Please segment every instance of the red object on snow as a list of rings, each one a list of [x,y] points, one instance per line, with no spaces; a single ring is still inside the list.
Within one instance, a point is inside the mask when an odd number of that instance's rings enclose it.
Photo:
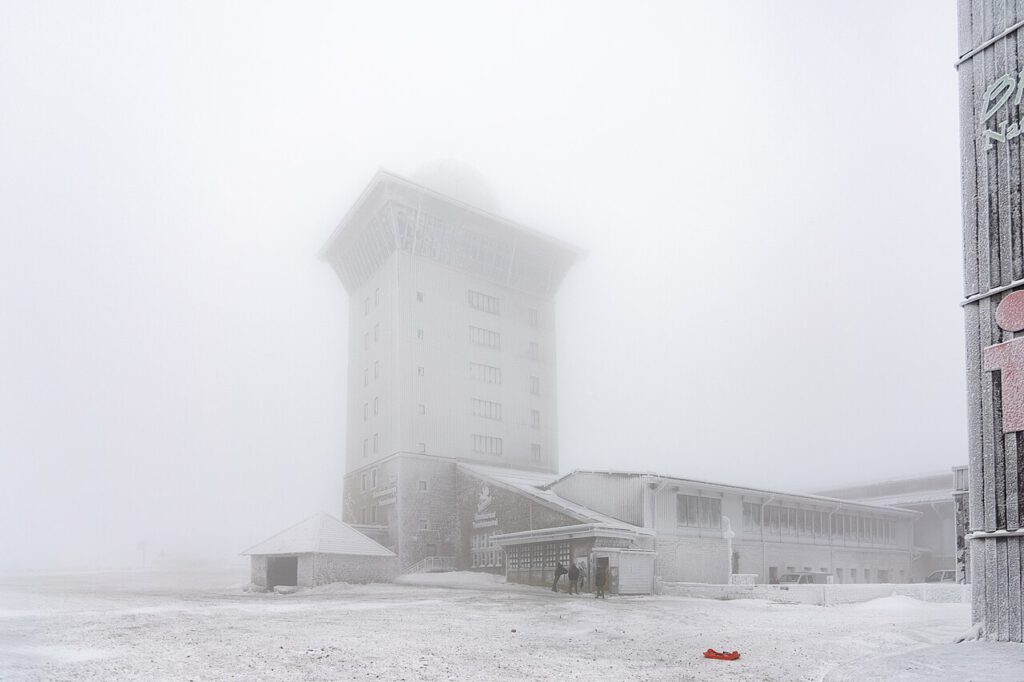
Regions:
[[[719,652],[713,649],[709,649],[702,654],[707,658],[721,660],[736,660],[740,658],[740,654],[738,651],[726,652]]]

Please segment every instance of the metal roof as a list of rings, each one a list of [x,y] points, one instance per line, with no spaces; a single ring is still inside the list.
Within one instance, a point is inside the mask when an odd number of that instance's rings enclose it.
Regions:
[[[548,485],[549,488],[561,481],[577,474],[594,474],[610,476],[635,477],[647,477],[680,483],[688,485],[722,489],[779,498],[795,498],[821,504],[837,505],[843,507],[864,508],[907,515],[919,515],[919,512],[905,509],[860,501],[848,500],[803,493],[794,493],[693,479],[648,472],[582,469],[578,469],[560,477]]]
[[[525,494],[537,501],[578,520],[599,525],[604,528],[631,531],[635,533],[650,534],[649,530],[619,520],[563,498],[552,491],[540,486],[547,486],[555,480],[556,475],[539,472],[533,472],[482,465],[459,463],[458,466],[473,474]]]
[[[271,555],[313,553],[371,556],[396,556],[394,553],[355,529],[324,512],[319,512],[241,553],[245,555]]]

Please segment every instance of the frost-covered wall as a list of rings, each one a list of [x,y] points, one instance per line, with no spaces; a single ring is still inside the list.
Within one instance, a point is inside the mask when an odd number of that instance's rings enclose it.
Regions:
[[[995,314],[1001,303],[1024,287],[1024,217],[1021,210],[1021,97],[1024,87],[1020,74],[1024,66],[1024,32],[1019,30],[1024,14],[1021,3],[986,0],[959,0],[959,60],[962,202],[969,437],[969,530],[973,616],[988,637],[1019,642],[1024,638],[1021,568],[1022,564],[1024,444],[1017,424],[1004,422],[1004,416],[1019,415],[1024,407],[1019,399],[1009,403],[1012,375],[997,367],[984,367],[985,348],[1019,339],[1022,333]]]
[[[326,554],[310,555],[311,561],[310,585],[319,585],[337,582],[358,583],[381,582],[391,582],[398,574],[398,557],[365,556]],[[302,563],[300,560],[300,580]]]
[[[310,587],[338,582],[358,583],[381,582],[390,582],[398,575],[397,557],[391,557],[305,553],[297,555],[297,586],[302,587]],[[268,587],[268,556],[254,554],[251,558],[251,583],[264,588]]]

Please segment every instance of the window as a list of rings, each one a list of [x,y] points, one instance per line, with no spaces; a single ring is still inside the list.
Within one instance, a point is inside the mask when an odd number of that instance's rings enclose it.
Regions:
[[[468,294],[468,304],[473,308],[488,313],[496,315],[500,315],[500,299],[478,292],[469,289]]]
[[[421,453],[426,453],[426,444],[421,442],[422,443],[418,443],[418,451]]]
[[[418,328],[417,331],[417,336],[418,340],[424,340],[424,331],[422,328]]]
[[[366,524],[368,520],[368,509],[364,506],[361,510],[361,522],[362,524]]]
[[[711,498],[691,495],[679,494],[677,498],[677,521],[679,525],[692,527],[711,528],[721,528],[721,500],[717,498]]]
[[[372,469],[370,473],[370,487],[374,489],[377,487],[377,469]]]
[[[363,457],[366,457],[368,454],[368,440],[364,438],[363,441],[362,445],[362,449]]]
[[[375,505],[371,507],[371,523],[377,523],[378,519],[378,507]]]
[[[364,403],[363,406],[363,420],[367,422],[368,416],[368,403]]]
[[[419,522],[419,529],[422,530],[427,530],[428,528],[428,521],[425,519],[420,519]]]
[[[536,395],[540,395],[540,381],[539,377],[535,376],[530,376],[530,390],[531,394]]]
[[[374,300],[374,304],[375,306],[379,305],[380,299],[380,290],[378,287],[375,291]]]
[[[535,463],[543,462],[542,448],[540,444],[536,443],[531,443],[531,461]]]
[[[374,378],[375,380],[379,378],[379,361],[375,361],[374,364]]]
[[[530,308],[528,311],[528,322],[530,327],[537,328],[539,325],[538,313],[537,309]]]
[[[373,412],[374,416],[378,416],[379,412],[379,397],[375,397],[374,399],[373,406]]]
[[[498,421],[502,421],[502,406],[500,403],[474,398],[472,399],[473,415],[475,416]]]
[[[743,514],[742,527],[744,531],[750,532],[758,530],[760,523],[760,505],[756,503],[743,502]]]
[[[378,453],[379,449],[379,434],[375,433],[373,436],[373,451],[374,453]]]
[[[539,359],[539,347],[538,343],[534,342],[529,342],[528,356],[529,358],[535,360]]]
[[[428,485],[426,480],[419,480],[418,483],[418,490],[421,491],[427,491],[428,489]]]
[[[422,291],[418,291],[417,294],[417,301],[419,302],[423,302],[424,300],[424,294]]]
[[[361,476],[361,490],[364,491],[368,490],[368,474],[364,472]]]
[[[425,405],[423,404],[419,404],[418,407],[418,412],[421,416],[425,414]]]
[[[422,377],[426,374],[425,373],[424,367],[420,366],[417,369],[418,376]]]
[[[501,456],[502,452],[502,439],[495,437],[477,434],[472,434],[473,446],[473,451],[478,453]]]
[[[502,384],[502,372],[501,368],[470,362],[470,377],[477,381],[490,384]]]
[[[369,375],[368,370],[367,368],[364,368],[364,386],[368,386],[368,379]]]
[[[370,306],[370,300],[368,297],[365,299],[364,306],[364,316],[368,315]]]
[[[540,429],[540,411],[535,409],[531,411],[531,426],[536,429]]]
[[[379,334],[380,336],[379,328],[379,324],[375,324],[374,327],[374,335],[373,333],[375,343],[379,341]]]
[[[500,334],[497,332],[474,326],[469,326],[469,334],[470,342],[474,344],[490,348],[497,349],[501,349]]]
[[[369,345],[369,333],[364,333],[364,350],[368,349]]]

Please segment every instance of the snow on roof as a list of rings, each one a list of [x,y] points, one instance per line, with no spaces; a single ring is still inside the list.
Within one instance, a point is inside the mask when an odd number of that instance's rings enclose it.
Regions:
[[[866,507],[908,515],[917,515],[921,513],[897,507],[886,506],[880,503],[836,498],[813,494],[801,493],[795,493],[701,480],[661,474],[649,471],[631,471],[611,470],[577,469],[556,479],[549,484],[551,486],[563,480],[578,474],[592,474],[608,476],[641,477],[648,477],[673,481],[685,484],[713,487],[758,494],[780,498],[799,498],[820,503],[838,505],[845,507]]]
[[[458,463],[460,467],[477,476],[488,479],[498,484],[526,494],[538,501],[581,521],[601,524],[602,526],[645,533],[649,531],[606,515],[561,497],[549,489],[541,489],[559,478],[556,474],[524,471],[474,464]]]
[[[372,556],[396,556],[391,551],[355,529],[324,512],[319,512],[241,553],[245,555],[269,555],[311,553],[340,554]]]
[[[856,501],[868,504],[891,506],[921,505],[934,503],[953,502],[953,492],[949,489],[939,489],[937,490],[921,491],[867,498],[858,498]]]

